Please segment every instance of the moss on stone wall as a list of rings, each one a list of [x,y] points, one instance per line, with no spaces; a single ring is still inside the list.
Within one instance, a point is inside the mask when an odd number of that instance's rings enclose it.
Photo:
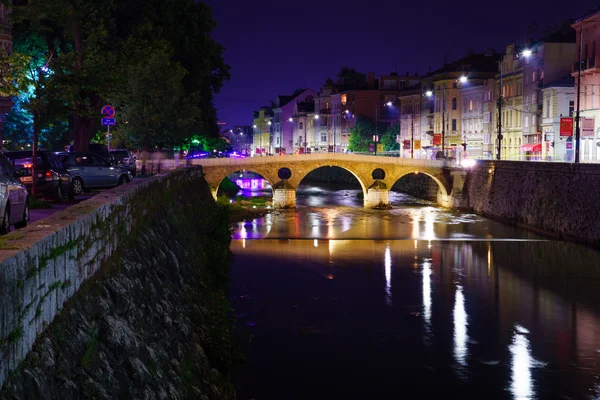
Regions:
[[[229,236],[227,210],[216,206],[206,184],[197,170],[174,172],[167,181],[155,182],[139,192],[127,203],[112,211],[108,219],[96,221],[95,229],[117,238],[117,248],[95,276],[87,281],[40,337],[22,365],[12,373],[0,394],[0,398],[22,399],[126,398],[182,398],[225,399],[236,397],[229,376],[241,358],[241,353],[231,341],[232,312],[226,296],[228,281]],[[39,307],[49,294],[56,290],[66,290],[71,282],[57,281],[44,288],[33,307]],[[67,251],[67,247],[52,251],[45,263],[40,261],[38,268]],[[79,246],[92,246],[93,238]]]

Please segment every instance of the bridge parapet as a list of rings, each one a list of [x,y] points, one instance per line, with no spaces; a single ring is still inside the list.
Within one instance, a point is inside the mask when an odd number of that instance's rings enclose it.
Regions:
[[[423,173],[431,177],[438,185],[438,204],[447,207],[453,207],[455,203],[451,196],[456,187],[454,178],[449,169],[457,170],[453,164],[446,161],[434,160],[368,156],[362,155],[324,153],[322,154],[257,157],[241,159],[196,159],[191,162],[195,165],[201,165],[214,196],[216,196],[218,188],[223,179],[232,173],[243,170],[254,172],[260,175],[274,187],[274,201],[275,207],[295,207],[295,191],[306,176],[312,171],[322,167],[340,167],[352,173],[361,185],[365,200],[365,207],[371,207],[380,203],[387,204],[389,191],[396,181],[406,175],[417,173]],[[291,172],[291,176],[283,178],[280,171],[285,168]],[[377,181],[383,183],[385,187],[370,188]],[[285,180],[285,189],[275,187],[282,180]],[[461,187],[455,192],[460,192]]]

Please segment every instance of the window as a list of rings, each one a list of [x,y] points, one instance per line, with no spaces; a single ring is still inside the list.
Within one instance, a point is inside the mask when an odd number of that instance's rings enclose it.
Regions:
[[[303,129],[303,124],[301,121],[299,124],[299,129]]]
[[[276,145],[279,146],[280,144],[280,138],[281,137],[277,136]]]
[[[457,108],[457,100],[456,98],[452,98],[452,110],[456,110]]]
[[[531,102],[532,104],[536,104],[537,102],[537,94],[535,91],[532,95],[532,99]]]
[[[529,116],[525,116],[524,123],[525,127],[524,125],[525,128],[529,128]]]
[[[325,109],[328,110],[329,108],[329,102],[326,102],[325,105]]]
[[[532,76],[532,80],[534,83],[537,81],[536,77],[537,79],[537,75],[536,71],[533,71]]]
[[[569,117],[573,117],[574,111],[574,101],[569,101]]]
[[[469,111],[472,111],[473,109],[473,99],[470,99],[469,102]]]
[[[298,144],[302,145],[303,141],[303,136],[300,135],[299,137],[299,141]]]
[[[457,129],[457,121],[456,119],[452,119],[452,131],[456,131]]]
[[[536,114],[532,115],[532,121],[531,123],[532,127],[537,127],[536,120],[536,115],[534,115]]]
[[[346,94],[342,94],[341,97],[341,101],[342,105],[346,105],[347,103],[347,96]]]
[[[551,104],[549,99],[547,99],[546,104],[545,116],[548,117],[550,116],[550,104]]]
[[[327,133],[325,132],[321,132],[321,142],[327,142]]]
[[[457,88],[457,83],[455,82],[457,81],[453,82],[453,88]]]

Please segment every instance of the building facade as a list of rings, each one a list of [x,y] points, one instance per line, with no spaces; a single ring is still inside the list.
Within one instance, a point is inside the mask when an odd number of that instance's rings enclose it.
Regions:
[[[303,101],[312,101],[317,94],[313,89],[306,89],[287,96],[278,96],[275,102],[276,107],[273,108],[272,135],[272,141],[270,145],[270,154],[280,154],[293,153],[294,149],[293,140],[294,129],[292,116],[294,115],[294,107],[295,103]]]
[[[544,140],[539,144],[538,148],[542,155],[541,159],[545,160],[562,161],[569,162],[573,161],[572,152],[572,137],[564,136],[560,136],[560,117],[573,117],[574,112],[575,96],[574,79],[570,76],[567,77],[550,83],[542,87],[542,100],[543,108],[541,122],[541,129]],[[567,149],[567,143],[570,143],[571,149]]]
[[[501,131],[503,138],[501,144],[501,159],[516,160],[521,159],[521,147],[523,140],[523,128],[522,124],[523,104],[523,60],[516,48],[515,43],[506,47],[506,52],[503,56],[499,64],[498,72],[496,76],[496,98],[501,94],[503,99],[501,122]],[[494,148],[497,149],[498,145],[498,123],[498,109],[496,109],[495,118],[495,139]]]
[[[523,138],[520,152],[525,155],[524,159],[545,159],[551,144],[543,134],[542,123],[544,105],[542,91],[545,82],[553,82],[569,74],[572,67],[572,61],[576,52],[575,42],[539,42],[531,47],[526,54],[522,53],[523,61],[523,111],[522,116]],[[531,146],[538,143],[542,146]]]
[[[575,110],[579,104],[581,120],[580,124],[581,128],[580,157],[580,162],[600,162],[600,50],[599,46],[600,40],[600,10],[575,22],[572,26],[576,33],[577,40],[576,44],[578,51],[581,50],[581,57],[577,54],[574,58],[572,75],[575,79]],[[577,97],[578,77],[580,73],[580,93]],[[585,118],[586,129],[583,128]],[[579,74],[579,65],[582,70]]]
[[[251,156],[262,156],[269,155],[271,139],[271,130],[273,117],[273,113],[271,107],[261,107],[259,110],[254,112],[253,127],[253,139]]]
[[[464,149],[463,145],[465,138],[462,125],[463,117],[463,102],[461,98],[461,92],[480,81],[493,78],[498,57],[492,50],[477,54],[469,51],[467,56],[451,63],[447,63],[441,68],[425,76],[422,81],[422,89],[429,99],[422,102],[422,123],[421,128],[424,134],[432,138],[432,150],[433,154],[443,149],[447,157],[461,157]]]
[[[461,119],[462,137],[462,144],[466,146],[465,150],[468,157],[475,158],[491,159],[493,157],[492,138],[493,127],[491,121],[491,117],[495,102],[493,101],[494,79],[471,79],[464,83],[460,83],[460,94],[462,105],[462,115]]]

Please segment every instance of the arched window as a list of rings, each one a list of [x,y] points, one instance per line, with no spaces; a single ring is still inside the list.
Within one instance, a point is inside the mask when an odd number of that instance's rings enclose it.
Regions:
[[[301,121],[299,124],[299,129],[302,130],[303,128],[303,124]]]
[[[456,98],[452,98],[452,110],[456,110],[457,108],[457,100]]]

